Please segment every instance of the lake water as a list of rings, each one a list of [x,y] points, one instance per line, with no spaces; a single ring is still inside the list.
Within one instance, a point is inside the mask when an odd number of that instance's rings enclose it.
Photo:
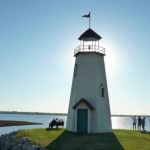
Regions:
[[[16,131],[22,129],[40,128],[47,128],[49,124],[50,121],[54,118],[63,119],[65,123],[65,127],[66,126],[66,122],[67,116],[61,115],[56,115],[58,116],[52,115],[34,115],[16,114],[0,114],[0,120],[8,120],[25,121],[33,122],[44,123],[41,125],[36,125],[18,126],[4,127],[0,127],[0,135],[12,132],[12,131]],[[111,117],[112,121],[112,128],[115,129],[132,129],[132,118],[130,117],[125,117],[113,116]],[[150,117],[146,117],[146,123],[145,127],[146,131],[150,131]]]

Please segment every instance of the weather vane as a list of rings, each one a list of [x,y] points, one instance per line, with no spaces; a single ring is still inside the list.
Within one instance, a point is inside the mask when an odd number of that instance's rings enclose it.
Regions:
[[[87,15],[83,15],[82,17],[89,18],[89,27],[90,29],[91,22],[90,18],[91,20],[91,13],[90,11]]]

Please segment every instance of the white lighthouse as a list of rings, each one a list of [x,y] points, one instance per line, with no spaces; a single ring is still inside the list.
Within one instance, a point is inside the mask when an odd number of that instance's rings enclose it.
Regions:
[[[80,45],[75,49],[74,54],[76,58],[74,67],[74,71],[69,105],[67,121],[66,129],[73,132],[82,133],[97,133],[112,132],[111,118],[110,111],[108,91],[107,84],[105,69],[104,59],[105,53],[105,49],[99,46],[99,40],[102,38],[97,33],[90,28],[89,28],[78,38],[80,41]]]

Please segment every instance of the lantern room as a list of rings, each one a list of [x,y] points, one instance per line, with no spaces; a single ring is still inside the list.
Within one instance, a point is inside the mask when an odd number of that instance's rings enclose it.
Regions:
[[[105,55],[105,48],[99,46],[99,41],[102,37],[99,35],[94,31],[90,28],[88,29],[82,34],[81,35],[78,39],[79,41],[80,39],[80,44],[74,51],[74,56],[75,56],[80,53],[83,52],[94,52],[99,53],[103,55]]]

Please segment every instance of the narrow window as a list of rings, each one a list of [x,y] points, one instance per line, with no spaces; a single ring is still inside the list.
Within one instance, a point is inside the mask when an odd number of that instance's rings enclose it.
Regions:
[[[103,97],[105,96],[105,92],[104,85],[102,84],[100,84],[99,87],[100,96]]]
[[[104,97],[104,87],[102,87],[101,90],[101,96]]]

